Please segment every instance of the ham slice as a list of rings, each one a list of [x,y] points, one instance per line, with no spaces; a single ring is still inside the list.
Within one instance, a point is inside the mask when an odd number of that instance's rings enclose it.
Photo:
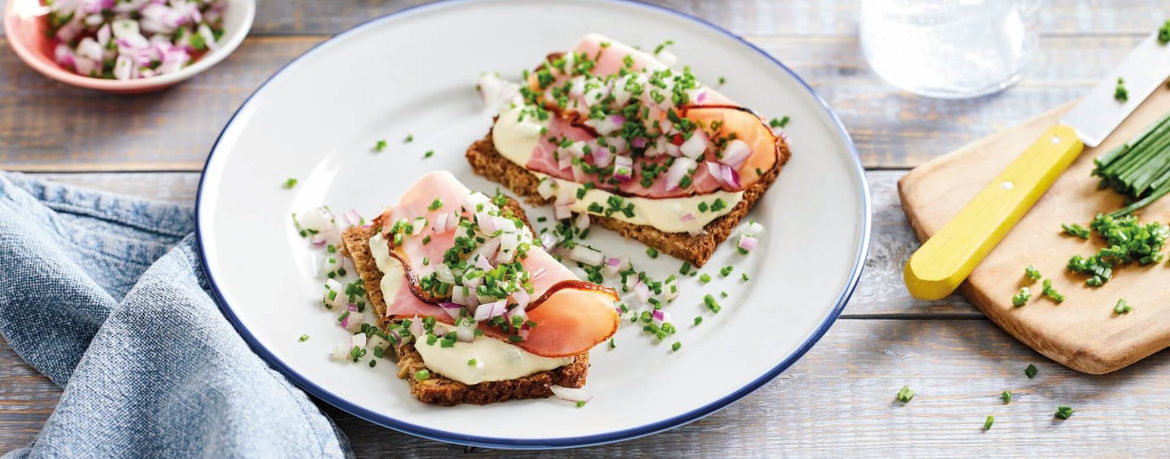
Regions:
[[[720,134],[726,137],[732,134],[751,148],[751,155],[735,167],[736,184],[713,176],[703,164],[696,168],[689,187],[669,187],[665,174],[659,174],[648,188],[641,183],[642,169],[667,162],[666,153],[652,158],[637,158],[634,162],[634,179],[617,183],[610,174],[597,175],[576,171],[554,154],[558,148],[548,140],[566,138],[587,142],[593,150],[597,148],[598,131],[588,123],[590,93],[570,95],[570,104],[563,108],[548,96],[544,104],[553,114],[548,123],[546,135],[542,137],[526,167],[531,170],[578,183],[591,183],[598,188],[620,195],[653,198],[670,198],[708,194],[718,190],[737,192],[751,187],[767,172],[778,165],[782,141],[761,117],[748,109],[739,106],[713,88],[701,87],[702,95],[675,109],[679,116],[698,123],[710,137]],[[566,56],[584,56],[595,60],[590,74],[600,77],[618,74],[623,67],[633,70],[662,70],[668,67],[652,55],[597,34],[589,34],[582,38],[569,53],[558,53],[550,56],[550,61]],[[544,87],[572,85],[573,76],[554,68],[550,71],[554,79]],[[539,72],[532,72],[528,81],[529,89],[541,91]],[[650,116],[660,122],[667,122],[666,111],[656,110]],[[712,148],[708,150],[702,160],[718,161]],[[675,146],[682,143],[682,137],[671,139]],[[597,164],[595,158],[585,157],[592,164]],[[626,66],[626,56],[630,57],[631,66]],[[712,127],[716,125],[721,126],[717,133]]]
[[[519,262],[529,275],[533,289],[526,309],[527,319],[537,324],[527,330],[526,337],[515,345],[533,354],[546,357],[565,357],[579,355],[611,337],[616,331],[619,318],[613,306],[619,295],[611,289],[580,281],[575,275],[542,249],[533,246]],[[375,226],[381,225],[385,236],[394,237],[389,231],[394,222],[402,220],[412,221],[421,216],[427,218],[428,224],[420,233],[403,237],[401,245],[390,244],[390,255],[401,263],[402,272],[383,273],[388,276],[401,275],[403,279],[394,292],[384,292],[387,303],[387,315],[394,318],[403,318],[432,316],[445,323],[455,323],[453,319],[440,304],[451,299],[437,297],[421,288],[420,279],[430,275],[443,261],[445,253],[455,245],[456,231],[436,230],[436,221],[441,215],[470,217],[474,210],[466,204],[471,191],[449,173],[440,171],[426,174],[404,194],[396,205],[388,209],[373,222]],[[478,326],[489,337],[509,341],[509,334],[482,320]],[[434,209],[435,199],[441,200],[442,206]],[[477,307],[468,307],[473,314]],[[513,297],[508,303],[518,303]]]

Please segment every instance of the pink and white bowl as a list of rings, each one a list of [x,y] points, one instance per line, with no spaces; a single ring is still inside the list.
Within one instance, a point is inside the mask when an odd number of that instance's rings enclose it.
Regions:
[[[223,60],[241,44],[252,26],[256,8],[256,0],[229,0],[223,18],[224,35],[219,42],[219,48],[207,53],[194,63],[176,72],[147,78],[128,80],[101,79],[77,74],[59,65],[54,59],[55,39],[46,34],[47,24],[42,16],[47,13],[40,0],[8,0],[3,15],[5,33],[11,47],[24,62],[40,73],[54,80],[79,87],[121,94],[134,94],[154,91],[173,86],[206,70]]]

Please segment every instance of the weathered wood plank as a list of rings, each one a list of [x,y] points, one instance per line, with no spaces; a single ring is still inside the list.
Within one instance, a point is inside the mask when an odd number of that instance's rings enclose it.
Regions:
[[[808,0],[777,2],[770,0],[649,0],[649,2],[703,18],[739,34],[802,35],[847,35],[856,33],[860,2],[853,0]],[[416,5],[430,3],[422,0],[376,1],[359,2],[295,0],[291,1],[260,1],[253,33],[262,34],[333,34],[374,18]],[[1170,12],[1170,7],[1156,0],[1128,0],[1104,2],[1097,0],[1054,0],[1049,3],[1040,18],[1041,30],[1048,33],[1072,33],[1129,32],[1146,33],[1157,28],[1160,20]]]
[[[853,0],[804,0],[779,2],[771,0],[648,0],[645,2],[666,7],[707,20],[738,34],[772,35],[849,35],[856,33],[860,12],[860,2]],[[252,33],[256,35],[335,34],[369,20],[413,6],[430,3],[432,0],[370,0],[364,1],[260,0]],[[1052,34],[1147,33],[1159,26],[1159,22],[1170,13],[1170,6],[1157,0],[1051,0],[1039,18],[1041,32]]]
[[[221,65],[179,87],[164,92],[131,97],[107,95],[69,87],[50,81],[19,63],[13,53],[0,53],[0,169],[50,171],[139,170],[199,170],[220,130],[244,99],[278,68],[324,38],[314,37],[253,37]],[[1018,86],[996,95],[961,101],[927,99],[899,92],[878,79],[864,63],[853,37],[751,37],[753,41],[780,59],[809,81],[839,114],[851,132],[866,165],[875,168],[911,167],[1075,98],[1118,61],[1136,41],[1137,36],[1080,37],[1062,36],[1046,38],[1041,56]]]
[[[735,457],[835,455],[896,457],[913,456],[1013,456],[1023,451],[1066,450],[1075,446],[1075,455],[1156,457],[1170,454],[1161,426],[1170,421],[1170,408],[1164,382],[1170,375],[1170,353],[1163,352],[1118,373],[1095,377],[1072,372],[1039,356],[984,320],[937,321],[901,320],[840,320],[819,344],[783,376],[735,405],[690,425],[640,440],[568,452],[571,457],[621,457],[710,455]],[[32,370],[12,362],[15,357],[5,343],[0,352],[0,392],[11,390],[31,398],[27,407],[0,405],[0,450],[21,447],[33,438],[59,391],[44,378],[29,380],[9,378],[28,375]],[[441,457],[461,452],[464,448],[415,438],[390,431],[326,407],[348,436],[359,457]],[[905,406],[894,401],[894,393],[907,384],[919,394]],[[1052,419],[1057,405],[1071,405],[1077,413],[1065,422]],[[480,450],[482,457],[539,456]],[[1041,369],[1035,379],[1027,379],[1022,371],[1031,362]],[[1002,390],[1012,390],[1013,402],[1005,406],[998,397]],[[991,431],[981,431],[986,415],[997,417]]]
[[[928,317],[983,318],[982,314],[978,312],[962,297],[957,294],[942,300],[930,302],[918,300],[909,296],[902,283],[902,267],[910,255],[919,245],[902,211],[896,190],[896,181],[905,173],[901,171],[872,171],[867,174],[871,190],[873,218],[873,233],[870,252],[862,278],[844,314],[848,318],[875,317]],[[47,179],[126,194],[178,202],[193,202],[198,184],[198,173],[70,173],[66,174],[35,174]]]

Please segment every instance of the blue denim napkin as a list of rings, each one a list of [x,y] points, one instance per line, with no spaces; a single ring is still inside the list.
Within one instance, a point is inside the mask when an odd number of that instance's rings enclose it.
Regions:
[[[0,332],[23,359],[65,390],[57,407],[32,445],[8,456],[93,457],[137,456],[158,457],[352,457],[347,439],[307,396],[255,355],[225,319],[209,294],[193,235],[194,217],[192,206],[158,203],[41,181],[16,173],[0,173]]]

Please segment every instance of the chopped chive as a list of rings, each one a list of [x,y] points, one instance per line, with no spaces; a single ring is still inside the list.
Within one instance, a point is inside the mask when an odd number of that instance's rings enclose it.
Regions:
[[[679,274],[683,274],[683,275],[687,274],[690,270],[692,265],[688,262],[683,262],[679,270]]]
[[[477,360],[473,358],[471,359],[469,359],[467,363],[469,367],[470,366],[474,366],[473,367],[477,365]]]
[[[409,143],[413,141],[414,139],[412,134],[407,134],[407,135],[404,140],[404,143]]]
[[[645,253],[653,259],[655,259],[658,257],[659,253],[656,249],[652,247],[648,247]]]
[[[1060,419],[1065,420],[1072,416],[1073,412],[1074,412],[1071,406],[1059,406],[1055,414],[1055,417]]]
[[[681,347],[681,342],[680,342],[677,341],[672,344],[672,351],[673,351],[677,352]]]
[[[699,280],[703,283],[708,283],[711,279],[710,275],[706,274],[707,273],[703,273],[699,276]]]
[[[783,116],[781,119],[773,118],[770,120],[769,125],[774,128],[783,128],[787,125],[790,120],[788,116]]]
[[[283,188],[287,189],[291,189],[295,187],[298,183],[298,180],[294,178],[289,178],[282,184]]]
[[[994,422],[994,416],[990,415],[986,418],[983,429],[985,431],[990,430]]]
[[[1042,284],[1042,295],[1046,296],[1050,298],[1057,303],[1061,303],[1065,300],[1065,296],[1057,291],[1052,287],[1052,283],[1050,279],[1045,279]]]
[[[721,76],[718,79],[719,86],[725,84],[726,80],[725,77]]]
[[[1030,299],[1032,295],[1031,290],[1027,287],[1022,287],[1018,293],[1012,297],[1012,304],[1017,307],[1024,306]]]
[[[720,274],[724,277],[726,277],[730,275],[730,273],[734,270],[733,266],[726,266],[720,270]]]
[[[897,400],[903,404],[908,402],[914,397],[915,393],[914,391],[910,389],[908,385],[901,388],[896,395]]]
[[[443,204],[444,204],[442,200],[438,198],[436,198],[428,207],[429,212],[430,211],[434,211],[439,209],[442,208]]]
[[[579,408],[585,406],[586,402],[584,401],[577,401],[576,403],[576,407]]]
[[[615,339],[611,337],[609,340],[609,348],[612,349],[616,348]]]
[[[1119,102],[1124,103],[1128,102],[1128,92],[1124,82],[1123,78],[1119,77],[1117,80],[1117,84],[1115,88],[1114,98]]]
[[[418,381],[423,381],[429,379],[430,375],[429,371],[427,369],[423,369],[418,371],[415,373],[415,379]]]
[[[1001,393],[1001,398],[1004,402],[1005,403],[1010,403],[1012,399],[1012,394],[1010,391],[1006,390]]]
[[[1090,235],[1090,230],[1077,223],[1070,224],[1061,224],[1062,228],[1067,235],[1078,237],[1082,239],[1089,239]]]
[[[696,326],[702,323],[703,321],[703,317],[701,316],[696,316],[694,319],[694,325],[696,325]]]
[[[1035,365],[1031,364],[1029,364],[1029,366],[1025,369],[1025,373],[1028,378],[1031,379],[1038,373],[1038,369]]]
[[[377,140],[376,143],[374,147],[374,151],[376,152],[380,152],[384,150],[387,146],[387,142],[384,140]]]
[[[433,150],[429,150],[424,154],[424,158],[430,158],[434,155],[434,151]]]
[[[750,279],[749,275],[746,273],[742,273],[742,280],[745,282],[749,281]]]
[[[711,294],[706,294],[703,299],[706,306],[707,305],[709,309],[716,313],[718,313],[721,309],[721,307]]]
[[[422,240],[423,245],[427,245],[431,241],[431,237],[430,235],[426,235]]]
[[[373,368],[374,367],[376,366],[377,362],[376,360],[371,359],[369,362],[369,367]]]
[[[1040,280],[1042,276],[1039,270],[1032,265],[1025,268],[1025,276],[1033,281]]]
[[[304,334],[299,337],[298,342],[303,342],[307,341],[310,337],[308,334]]]
[[[1132,308],[1125,299],[1119,299],[1116,304],[1114,308],[1114,313],[1119,315],[1128,313],[1132,311]]]

